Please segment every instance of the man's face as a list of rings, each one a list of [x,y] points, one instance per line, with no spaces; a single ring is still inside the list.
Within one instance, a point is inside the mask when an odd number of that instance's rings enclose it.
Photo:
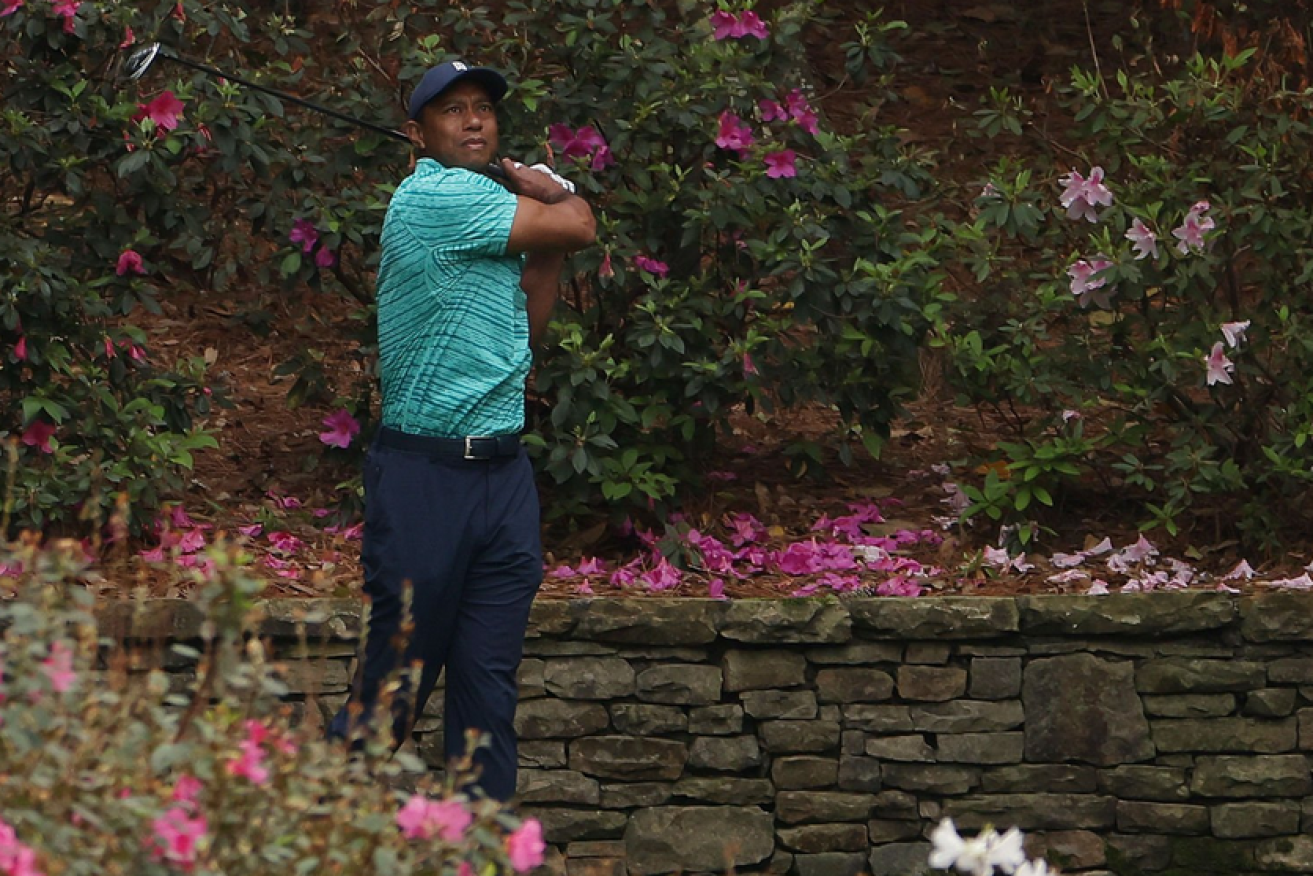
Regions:
[[[422,155],[432,158],[447,167],[480,170],[492,161],[498,150],[498,126],[493,102],[484,88],[476,82],[465,80],[454,84],[424,106],[417,121],[407,121],[405,131]]]

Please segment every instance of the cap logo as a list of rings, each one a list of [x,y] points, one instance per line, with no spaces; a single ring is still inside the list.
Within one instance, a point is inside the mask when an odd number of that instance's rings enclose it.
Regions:
[[[455,70],[463,72],[468,70],[468,66],[463,62],[459,61],[455,61],[451,63]]]

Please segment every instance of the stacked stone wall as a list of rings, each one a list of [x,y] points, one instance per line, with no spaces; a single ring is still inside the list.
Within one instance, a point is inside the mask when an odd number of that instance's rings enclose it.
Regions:
[[[989,824],[1026,830],[1031,850],[1070,872],[1313,872],[1313,597],[1293,592],[1247,597],[1202,592],[1080,597],[958,598],[750,601],[608,599],[540,602],[534,609],[521,676],[519,797],[559,853],[554,863],[571,876],[633,876],[726,871],[827,876],[918,873],[925,869],[928,831],[946,815],[965,831]],[[352,602],[269,602],[265,629],[297,700],[315,704],[305,719],[319,721],[345,698],[357,636],[357,609]],[[111,605],[102,612],[106,631],[135,637],[189,639],[200,620],[185,602],[146,606]],[[417,725],[419,753],[436,768],[442,757],[440,694]]]

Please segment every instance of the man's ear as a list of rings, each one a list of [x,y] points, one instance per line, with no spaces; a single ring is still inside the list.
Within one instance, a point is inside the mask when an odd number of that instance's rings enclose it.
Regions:
[[[423,150],[425,146],[422,130],[418,122],[411,120],[407,120],[403,125],[401,130],[409,139],[412,144],[416,149]]]

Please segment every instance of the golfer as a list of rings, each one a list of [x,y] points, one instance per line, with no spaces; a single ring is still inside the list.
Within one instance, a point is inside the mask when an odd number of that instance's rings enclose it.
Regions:
[[[517,702],[517,674],[530,607],[542,577],[538,498],[529,463],[520,441],[532,344],[542,337],[554,301],[565,254],[592,244],[597,229],[590,207],[549,174],[502,159],[505,187],[484,174],[499,152],[496,105],[509,86],[495,70],[450,62],[429,70],[410,98],[406,132],[419,154],[413,173],[398,185],[385,216],[377,288],[382,400],[381,427],[364,463],[366,503],[362,556],[364,589],[372,604],[369,632],[351,700],[330,722],[329,737],[347,739],[370,715],[385,677],[399,667],[422,664],[418,689],[394,701],[394,745],[401,745],[446,666],[444,751],[448,761],[466,754],[466,731],[487,733],[491,744],[476,751],[477,785],[488,797],[507,801],[516,789],[517,748],[513,723]],[[413,630],[402,630],[405,586],[413,587]]]

